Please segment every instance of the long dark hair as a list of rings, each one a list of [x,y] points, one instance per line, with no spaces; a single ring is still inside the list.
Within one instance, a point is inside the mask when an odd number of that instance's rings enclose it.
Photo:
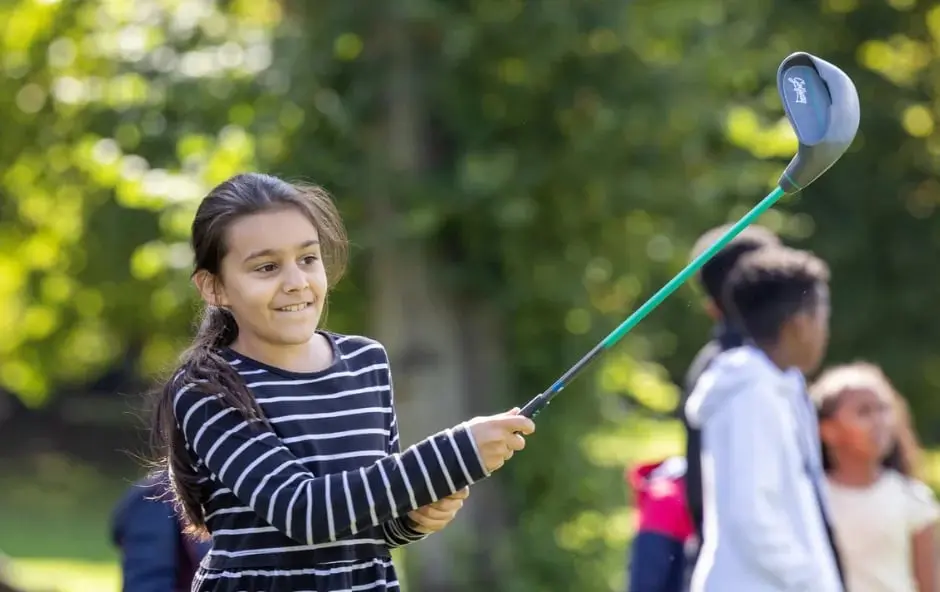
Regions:
[[[222,308],[206,305],[193,343],[181,356],[178,367],[157,394],[152,414],[152,440],[161,468],[168,469],[173,494],[190,531],[198,535],[206,534],[201,492],[197,475],[173,410],[174,396],[186,385],[197,383],[201,393],[220,396],[224,404],[231,405],[247,419],[266,421],[258,404],[236,371],[220,354],[220,349],[231,345],[238,335],[238,325],[230,312]],[[234,221],[249,215],[280,208],[295,208],[309,219],[318,231],[322,258],[327,271],[328,285],[334,286],[345,269],[347,250],[346,232],[339,214],[328,193],[319,186],[292,184],[270,175],[249,173],[236,176],[218,185],[202,200],[192,224],[191,243],[194,254],[194,275],[201,271],[208,272],[215,281],[222,281],[220,274],[221,263],[227,251],[227,230]]]
[[[861,361],[830,368],[823,372],[810,388],[810,392],[817,409],[820,422],[832,418],[838,409],[844,393],[850,390],[868,389],[877,393],[889,401],[896,419],[895,424],[894,442],[888,455],[883,459],[882,464],[885,468],[892,469],[908,477],[917,477],[919,473],[920,446],[910,418],[909,408],[905,399],[894,387],[881,368],[873,364]],[[823,442],[823,458],[824,468],[828,473],[833,467],[833,461]]]

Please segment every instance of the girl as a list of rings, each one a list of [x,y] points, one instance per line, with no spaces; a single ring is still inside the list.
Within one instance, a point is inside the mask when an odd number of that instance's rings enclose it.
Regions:
[[[171,475],[174,493],[193,531],[211,535],[212,548],[195,575],[194,592],[307,590],[317,592],[399,590],[388,549],[414,542],[444,527],[455,515],[472,484],[488,476],[525,445],[523,436],[533,433],[535,424],[515,411],[471,420],[400,452],[388,358],[382,345],[368,338],[334,334],[317,328],[329,291],[343,269],[346,232],[328,195],[318,187],[297,187],[270,176],[246,173],[218,185],[200,204],[191,229],[195,263],[193,280],[207,306],[199,332],[156,404],[153,430]]]
[[[853,592],[936,592],[934,532],[939,513],[934,496],[928,487],[916,478],[917,444],[904,401],[878,367],[863,362],[835,367],[825,372],[810,390],[818,411],[834,530],[846,568],[847,589]]]

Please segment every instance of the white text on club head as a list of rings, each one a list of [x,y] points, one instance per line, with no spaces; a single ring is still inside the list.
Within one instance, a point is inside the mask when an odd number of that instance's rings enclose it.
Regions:
[[[799,77],[788,77],[787,80],[792,84],[794,94],[795,92],[796,97],[794,102],[800,104],[807,104],[806,88],[805,81]]]

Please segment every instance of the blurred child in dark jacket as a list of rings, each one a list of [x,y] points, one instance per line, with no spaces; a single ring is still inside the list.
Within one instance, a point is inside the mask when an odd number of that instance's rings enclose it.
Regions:
[[[198,565],[211,545],[196,540],[183,533],[184,526],[175,511],[167,491],[167,477],[164,472],[141,480],[132,485],[118,505],[114,515],[113,541],[120,550],[124,592],[189,592]]]

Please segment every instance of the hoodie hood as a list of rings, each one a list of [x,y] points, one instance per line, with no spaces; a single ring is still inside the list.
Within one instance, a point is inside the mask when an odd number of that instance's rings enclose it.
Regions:
[[[802,375],[797,369],[782,371],[759,349],[750,344],[721,352],[714,360],[698,381],[686,405],[686,415],[689,425],[699,430],[707,420],[737,395],[748,390],[748,384],[765,384],[777,381],[783,386],[789,384],[789,389],[805,387]]]

